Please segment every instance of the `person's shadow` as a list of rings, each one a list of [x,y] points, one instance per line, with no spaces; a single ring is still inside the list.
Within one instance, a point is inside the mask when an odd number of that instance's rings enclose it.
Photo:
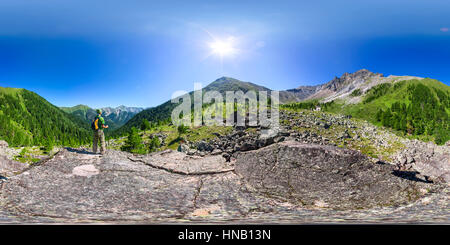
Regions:
[[[392,174],[398,177],[409,180],[418,182],[429,183],[433,183],[433,181],[429,180],[428,176],[424,176],[425,180],[422,179],[417,177],[417,174],[419,174],[419,172],[413,171],[407,171],[393,170]]]
[[[80,154],[95,155],[96,155],[95,153],[88,151],[85,149],[77,149],[66,147],[65,149],[70,152],[72,152]]]

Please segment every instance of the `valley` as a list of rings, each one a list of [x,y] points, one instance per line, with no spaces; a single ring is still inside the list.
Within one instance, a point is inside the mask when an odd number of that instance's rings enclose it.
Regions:
[[[168,101],[158,106],[146,109],[124,107],[103,109],[106,120],[112,122],[114,130],[107,132],[107,153],[103,156],[91,153],[89,121],[95,114],[91,108],[82,105],[70,108],[57,108],[33,93],[34,104],[44,109],[34,117],[34,107],[28,104],[29,92],[2,87],[0,114],[6,123],[0,139],[0,222],[13,223],[186,223],[393,223],[449,223],[450,146],[449,133],[450,87],[434,79],[405,76],[388,76],[364,70],[347,73],[324,84],[280,91],[279,125],[275,128],[266,126],[200,126],[196,127],[174,126],[170,120],[171,112],[177,105]],[[205,87],[203,91],[273,91],[268,88],[226,77],[222,77]],[[26,122],[41,122],[45,116],[55,121],[54,114],[65,122],[72,118],[72,132],[63,125],[48,123],[40,131]],[[27,140],[14,140],[17,134],[27,136]],[[26,121],[15,114],[26,114]],[[83,137],[68,138],[70,134]]]
[[[127,107],[122,105],[118,107],[114,108],[109,107],[101,108],[103,114],[102,115],[105,119],[106,123],[110,126],[109,127],[108,131],[113,131],[118,128],[122,126],[131,119],[135,115],[145,109],[142,108],[134,107]],[[61,107],[62,110],[72,115],[76,116],[86,122],[90,124],[97,114],[95,110],[85,105],[79,105],[72,107]]]

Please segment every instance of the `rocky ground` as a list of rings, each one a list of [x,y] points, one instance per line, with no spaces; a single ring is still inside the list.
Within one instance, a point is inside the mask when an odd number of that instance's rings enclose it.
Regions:
[[[400,138],[389,132],[366,123],[341,116],[336,116],[318,112],[282,112],[280,131],[271,137],[261,135],[261,128],[234,128],[229,134],[220,135],[209,141],[189,142],[179,147],[179,151],[167,150],[146,155],[137,155],[111,150],[104,156],[93,154],[83,149],[63,149],[53,157],[29,166],[1,158],[0,215],[1,223],[167,223],[179,222],[218,223],[435,223],[449,223],[450,213],[448,174],[449,160],[449,146],[441,146]]]
[[[437,181],[450,183],[450,141],[445,145],[439,146],[431,142],[426,143],[418,140],[410,140],[396,135],[388,130],[377,127],[365,121],[355,119],[345,116],[320,112],[302,111],[298,112],[282,110],[280,114],[280,125],[278,129],[278,133],[271,137],[262,137],[261,133],[263,129],[259,127],[249,128],[236,128],[230,133],[226,135],[220,135],[215,139],[209,141],[189,142],[179,147],[179,151],[192,155],[203,156],[209,154],[221,154],[227,159],[235,158],[235,154],[245,151],[254,150],[276,143],[291,140],[308,144],[330,145],[355,150],[369,157],[374,163],[381,162],[397,166],[398,170],[417,171]]]

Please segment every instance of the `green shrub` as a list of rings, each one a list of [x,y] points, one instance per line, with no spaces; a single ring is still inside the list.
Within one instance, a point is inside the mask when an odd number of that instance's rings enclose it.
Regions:
[[[357,89],[353,90],[353,92],[349,95],[352,97],[356,97],[362,95],[362,93],[360,89]]]
[[[368,103],[386,94],[390,89],[392,85],[389,83],[384,83],[377,85],[368,90],[366,94],[367,94],[363,102],[366,103]]]
[[[149,148],[149,152],[153,152],[157,150],[160,147],[161,143],[158,137],[154,136],[150,142]]]
[[[187,132],[189,128],[189,127],[183,125],[179,125],[177,129],[178,133],[181,135],[187,133]]]

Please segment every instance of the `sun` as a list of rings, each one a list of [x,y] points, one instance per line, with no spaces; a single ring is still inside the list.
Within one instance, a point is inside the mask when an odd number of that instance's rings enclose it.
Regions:
[[[212,54],[219,55],[220,57],[231,56],[235,54],[237,50],[234,47],[234,38],[230,37],[224,40],[217,40],[217,38],[214,42],[210,43],[209,44]]]

